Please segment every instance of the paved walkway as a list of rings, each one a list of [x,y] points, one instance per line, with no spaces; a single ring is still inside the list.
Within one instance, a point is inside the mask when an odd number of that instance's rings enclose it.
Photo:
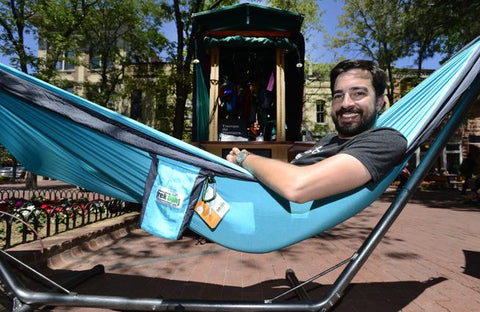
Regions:
[[[169,241],[154,237],[138,229],[128,230],[122,229],[97,238],[92,237],[85,243],[50,259],[50,273],[86,269],[98,264],[104,264],[106,272],[87,281],[75,290],[80,293],[158,298],[229,299],[255,300],[271,298],[286,288],[285,271],[289,268],[294,269],[299,279],[304,280],[313,275],[352,255],[387,208],[393,193],[388,193],[358,215],[338,226],[320,235],[279,251],[258,255],[231,251],[212,243],[199,244],[195,237],[187,237],[179,241]],[[403,312],[469,312],[480,311],[480,208],[463,202],[457,190],[439,190],[441,191],[418,192],[405,209],[353,281],[346,294],[333,311]],[[339,273],[335,273],[316,281],[309,287],[311,298],[319,298]],[[102,309],[53,308],[52,311],[107,311]]]
[[[48,179],[43,179],[42,177],[38,177],[37,180],[37,185],[39,189],[56,189],[73,188],[75,187],[64,182],[58,180]],[[19,180],[14,183],[10,182],[4,182],[0,184],[0,189],[4,188],[5,189],[25,189],[25,183],[23,180]]]

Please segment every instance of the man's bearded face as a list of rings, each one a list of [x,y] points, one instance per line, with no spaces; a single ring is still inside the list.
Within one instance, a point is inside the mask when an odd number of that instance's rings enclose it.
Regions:
[[[335,82],[331,115],[338,133],[341,138],[350,138],[373,127],[375,124],[378,112],[383,105],[384,101],[383,95],[377,99],[373,85],[370,72],[360,69],[353,69],[339,75]]]

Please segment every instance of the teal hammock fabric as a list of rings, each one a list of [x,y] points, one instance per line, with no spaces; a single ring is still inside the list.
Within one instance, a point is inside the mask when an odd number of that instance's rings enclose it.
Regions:
[[[1,64],[0,76],[0,142],[29,170],[37,174],[52,177],[90,190],[133,202],[144,203],[141,227],[152,234],[175,239],[182,227],[187,227],[210,240],[232,249],[257,253],[280,249],[317,234],[338,224],[359,212],[379,197],[400,172],[403,164],[397,165],[388,176],[376,185],[363,187],[321,200],[298,204],[285,200],[261,184],[245,170],[225,160],[67,92]],[[474,81],[478,80],[480,69],[480,43],[477,39],[379,117],[378,125],[392,127],[403,133],[408,141],[410,153],[428,138]],[[213,230],[192,210],[200,195],[205,181],[214,176],[217,194],[229,204],[229,211]]]

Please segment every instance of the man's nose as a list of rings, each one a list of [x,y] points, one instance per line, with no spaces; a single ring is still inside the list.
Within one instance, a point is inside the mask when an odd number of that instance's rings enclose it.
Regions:
[[[350,96],[350,95],[348,92],[344,94],[341,104],[341,107],[348,107],[353,106],[355,102],[353,100]]]

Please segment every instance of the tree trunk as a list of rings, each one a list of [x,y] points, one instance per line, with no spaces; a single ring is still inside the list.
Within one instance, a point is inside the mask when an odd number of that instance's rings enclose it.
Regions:
[[[174,0],[173,2],[177,34],[177,44],[176,59],[177,63],[176,70],[176,105],[175,109],[173,136],[181,140],[183,137],[183,133],[185,125],[185,111],[186,101],[191,90],[192,80],[190,67],[193,54],[193,42],[192,33],[188,34],[184,33],[189,30],[188,23],[186,25],[182,19],[179,0]],[[203,2],[202,0],[196,0],[191,7],[191,13],[199,12]],[[186,45],[186,54],[185,51],[185,43]]]
[[[185,109],[187,94],[186,89],[181,81],[176,83],[176,103],[175,110],[174,123],[173,136],[176,138],[181,140],[183,136],[184,125],[185,119]]]
[[[394,83],[395,83],[392,71],[392,67],[389,65],[388,64],[387,71],[388,79],[389,83],[387,85],[387,97],[390,103],[390,105],[393,105],[394,103]]]
[[[29,189],[34,189],[38,188],[37,179],[37,175],[36,175],[32,173],[27,171],[26,174],[26,188]]]

